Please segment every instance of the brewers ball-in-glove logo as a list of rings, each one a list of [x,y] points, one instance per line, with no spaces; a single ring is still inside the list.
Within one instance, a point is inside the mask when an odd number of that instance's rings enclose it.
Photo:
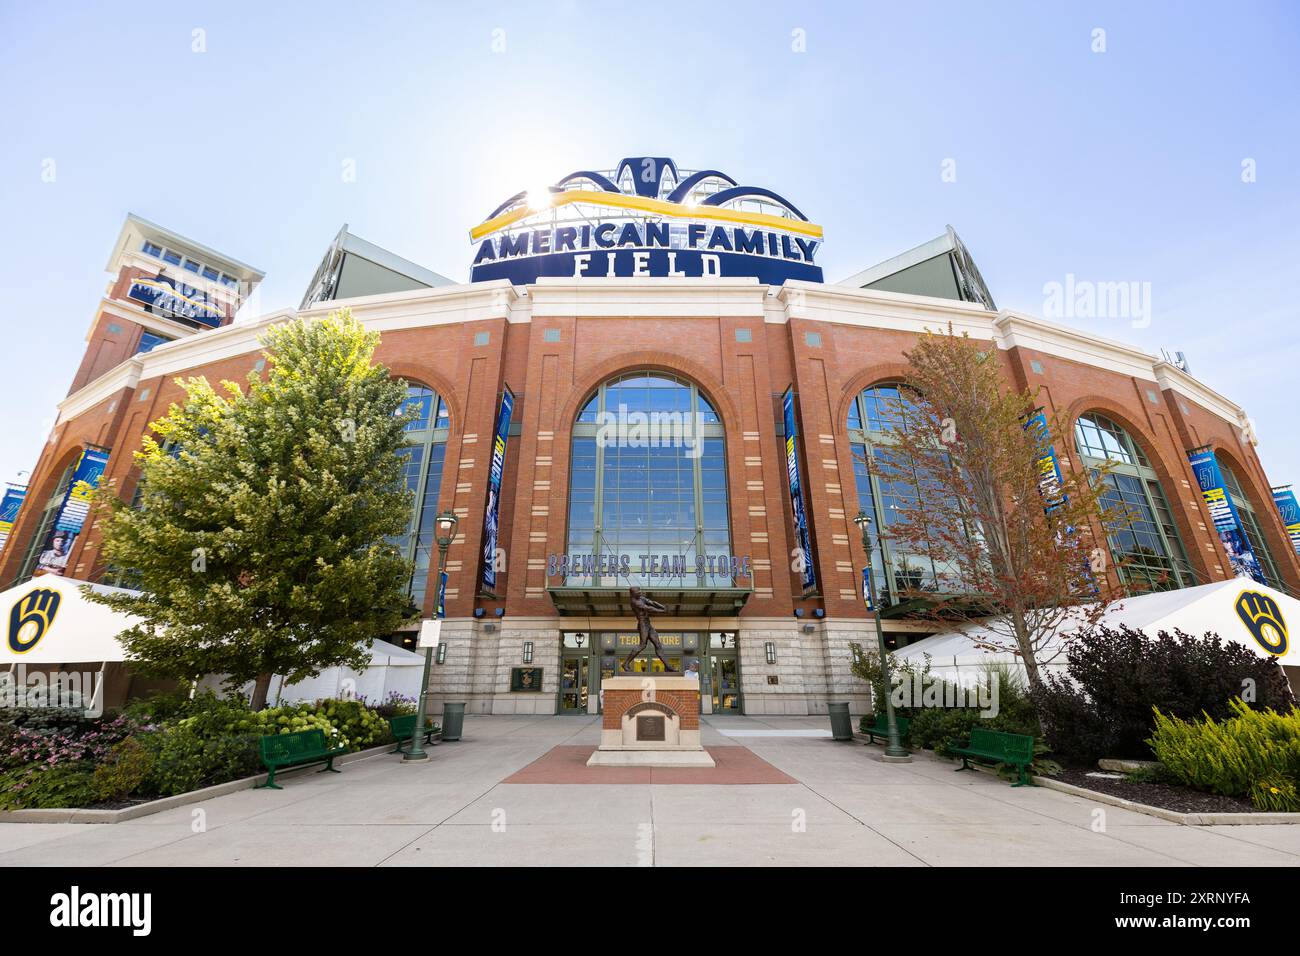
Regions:
[[[1269,654],[1276,656],[1284,655],[1288,649],[1288,636],[1286,624],[1279,605],[1273,598],[1260,592],[1250,590],[1241,592],[1235,604],[1236,613],[1258,645]]]
[[[24,653],[31,650],[48,632],[56,617],[62,597],[57,591],[49,589],[34,589],[14,603],[9,616],[8,641],[9,648],[16,653]]]

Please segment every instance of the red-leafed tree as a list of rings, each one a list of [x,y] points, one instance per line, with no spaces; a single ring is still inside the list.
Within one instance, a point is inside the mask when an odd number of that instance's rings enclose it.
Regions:
[[[1047,450],[1063,451],[1062,430],[1054,415],[1038,415],[1037,392],[1009,388],[996,349],[949,330],[925,334],[908,355],[909,368],[900,399],[891,401],[895,425],[890,442],[867,452],[867,466],[890,491],[891,507],[884,531],[895,551],[931,561],[937,573],[924,576],[896,566],[889,570],[896,599],[914,601],[924,614],[945,621],[958,631],[978,632],[977,643],[988,650],[1013,652],[1023,661],[1032,691],[1041,687],[1040,666],[1061,655],[1072,633],[1095,623],[1124,592],[1120,576],[1107,568],[1109,554],[1102,529],[1127,515],[1103,499],[1102,469],[1076,472],[1063,460],[1053,469]]]

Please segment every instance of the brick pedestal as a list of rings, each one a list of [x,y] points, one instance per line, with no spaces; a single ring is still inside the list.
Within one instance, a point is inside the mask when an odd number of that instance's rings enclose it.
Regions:
[[[638,674],[602,679],[603,717],[600,747],[588,761],[588,766],[714,766],[714,762],[700,744],[699,706],[699,685],[697,680],[678,675],[656,674]]]

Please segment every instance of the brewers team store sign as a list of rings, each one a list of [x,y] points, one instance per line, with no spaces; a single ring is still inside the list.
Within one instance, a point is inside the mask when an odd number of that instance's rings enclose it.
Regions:
[[[550,186],[516,194],[494,210],[483,223],[471,230],[471,240],[477,244],[470,280],[507,279],[518,285],[533,283],[540,277],[755,277],[765,284],[779,285],[792,278],[823,282],[822,270],[815,262],[823,231],[780,195],[761,187],[740,185],[720,170],[680,171],[671,159],[660,157],[625,158],[614,171],[577,170]]]

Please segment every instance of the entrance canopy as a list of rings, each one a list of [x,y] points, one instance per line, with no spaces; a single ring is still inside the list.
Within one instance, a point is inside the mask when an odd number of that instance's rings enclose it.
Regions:
[[[87,582],[54,575],[43,575],[0,593],[0,612],[5,630],[5,639],[0,657],[0,670],[18,664],[33,665],[124,661],[124,651],[117,639],[118,634],[137,623],[137,619],[92,602],[80,590]],[[94,592],[130,594],[127,590],[90,583],[89,588]]]
[[[1261,657],[1273,657],[1285,666],[1300,667],[1300,656],[1291,627],[1300,627],[1300,602],[1281,592],[1248,579],[1238,578],[1195,587],[1147,594],[1123,600],[1109,607],[1097,626],[1116,628],[1126,626],[1154,637],[1162,631],[1180,631],[1199,637],[1210,631],[1227,640],[1246,645]],[[1010,643],[1005,629],[974,625],[961,632],[940,633],[916,642],[893,653],[895,662],[912,662],[919,667],[928,653],[931,659],[931,672],[940,677],[953,677],[963,672],[975,672],[991,664],[1020,665],[1020,656],[1007,652],[988,652],[977,645],[990,639],[1003,646]],[[1055,650],[1057,657],[1045,666],[1048,671],[1063,671],[1068,661],[1061,652],[1061,637],[1088,629],[1086,621],[1067,622],[1042,656],[1050,658]]]
[[[666,615],[697,617],[738,615],[752,592],[752,588],[663,588],[645,587],[645,594],[667,607]],[[567,616],[577,615],[611,617],[628,617],[633,615],[627,587],[550,587],[548,591],[558,613]]]

